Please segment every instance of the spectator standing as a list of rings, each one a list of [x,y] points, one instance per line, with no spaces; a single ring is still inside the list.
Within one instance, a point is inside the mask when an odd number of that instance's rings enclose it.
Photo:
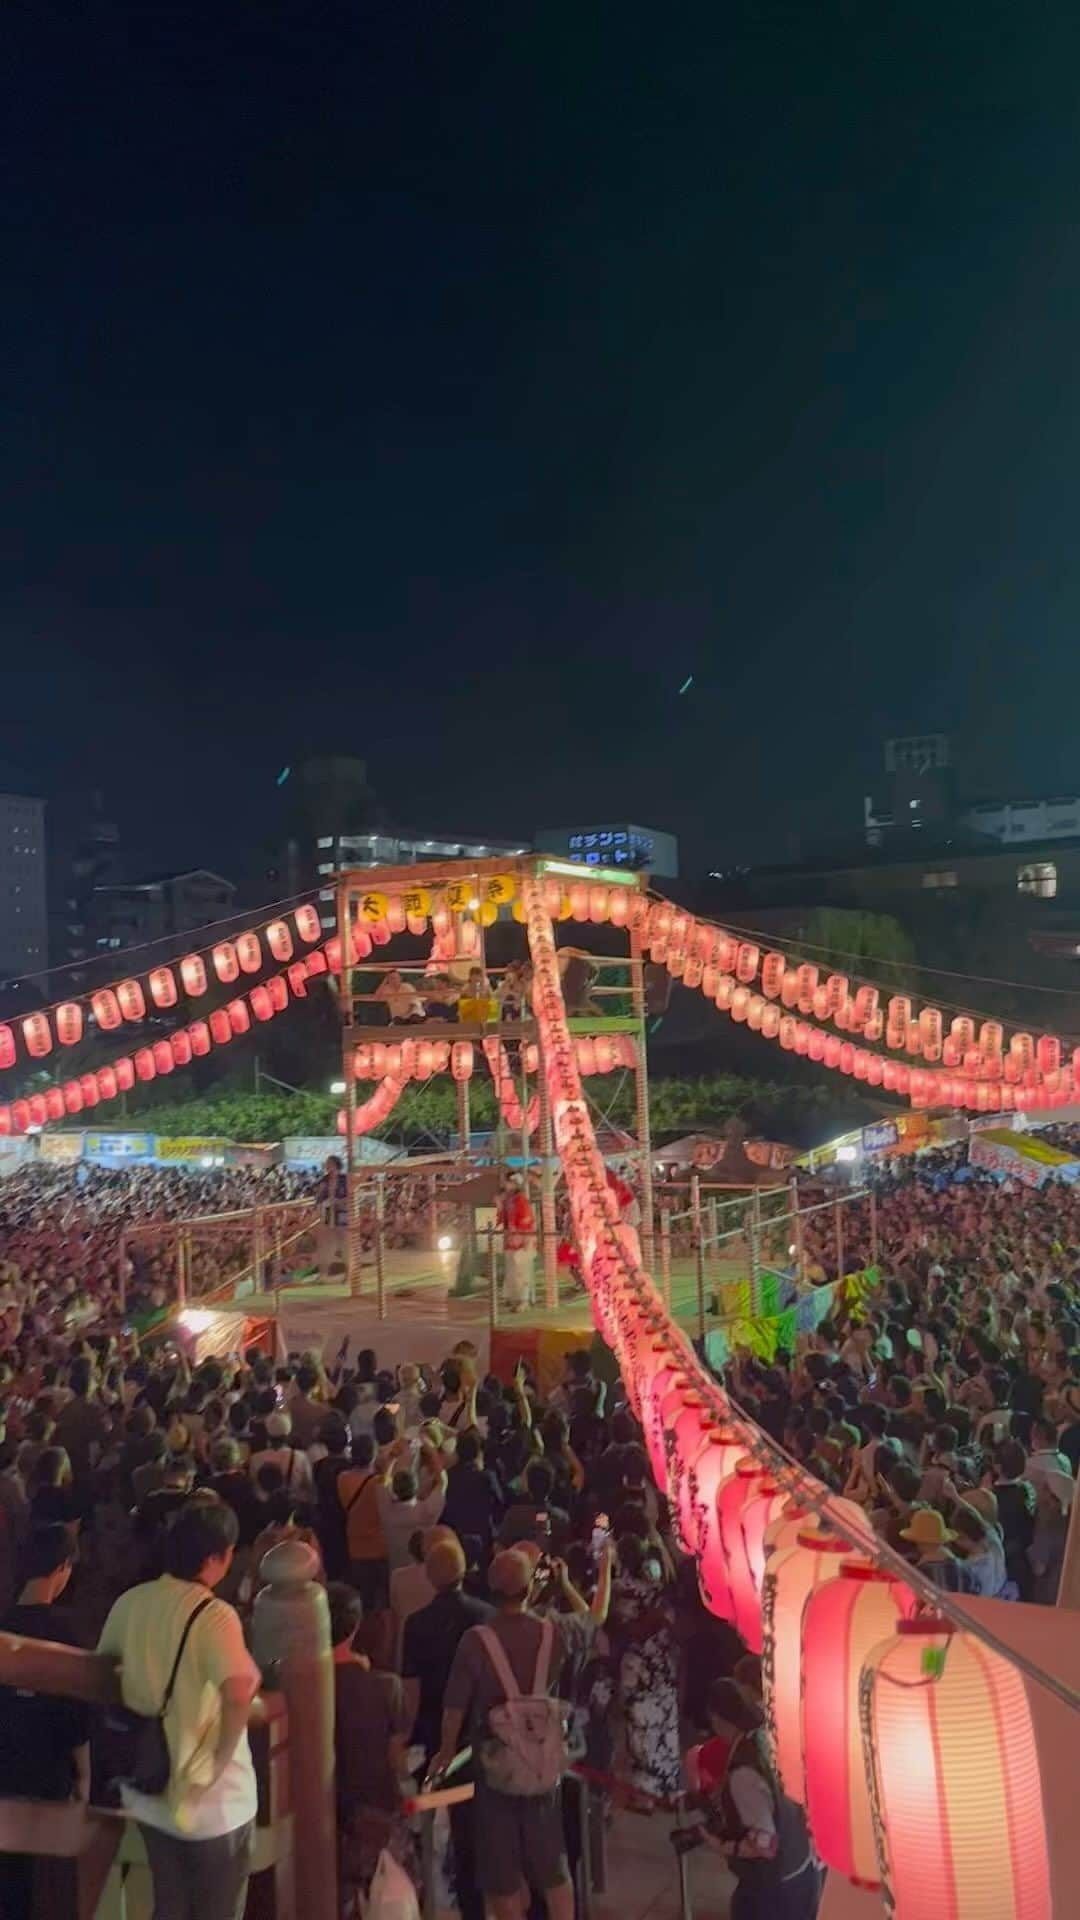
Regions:
[[[388,1583],[389,1573],[387,1545],[382,1523],[383,1506],[380,1497],[382,1478],[375,1465],[375,1442],[372,1434],[362,1434],[353,1441],[353,1466],[338,1474],[336,1486],[337,1497],[344,1519],[350,1582],[360,1594],[365,1614],[374,1612],[388,1605]]]
[[[446,1493],[443,1515],[444,1523],[460,1536],[473,1536],[480,1541],[484,1558],[488,1557],[505,1503],[496,1475],[486,1467],[483,1444],[478,1434],[466,1431],[458,1440],[455,1461],[446,1475]]]
[[[89,1792],[90,1709],[81,1702],[4,1687],[0,1689],[0,1794],[1,1798],[53,1801],[86,1800]],[[72,1546],[66,1527],[52,1523],[31,1532],[23,1556],[23,1580],[17,1603],[0,1619],[0,1631],[71,1645],[79,1644],[69,1622],[58,1604],[70,1581],[73,1565]],[[5,1920],[33,1920],[33,1858],[28,1856],[0,1852],[0,1912]]]
[[[229,1507],[203,1496],[179,1513],[165,1539],[166,1572],[158,1579],[130,1589],[112,1606],[98,1649],[119,1659],[124,1703],[133,1711],[152,1717],[160,1713],[175,1664],[175,1681],[163,1724],[170,1757],[170,1779],[162,1795],[149,1796],[125,1786],[124,1804],[140,1826],[153,1879],[156,1920],[242,1920],[251,1862],[257,1794],[247,1731],[249,1708],[259,1683],[259,1673],[246,1648],[238,1615],[213,1593],[229,1572],[237,1537],[237,1520]],[[177,1656],[186,1629],[188,1633],[178,1665]]]
[[[335,1747],[341,1896],[345,1904],[357,1893],[366,1897],[380,1852],[385,1848],[404,1866],[412,1866],[411,1838],[401,1808],[408,1726],[402,1683],[396,1674],[372,1671],[368,1658],[354,1650],[354,1639],[362,1618],[362,1604],[351,1587],[334,1583],[328,1590],[335,1687]]]
[[[67,1452],[76,1483],[84,1487],[96,1467],[109,1438],[110,1426],[108,1415],[97,1396],[95,1370],[90,1359],[80,1357],[71,1366],[69,1376],[71,1397],[58,1415],[52,1443]]]
[[[489,1571],[489,1584],[497,1605],[493,1626],[472,1628],[461,1639],[446,1687],[440,1744],[434,1770],[443,1770],[456,1754],[463,1728],[476,1748],[490,1735],[489,1713],[507,1699],[506,1689],[484,1639],[487,1632],[494,1635],[521,1695],[533,1693],[545,1644],[550,1648],[544,1691],[557,1697],[567,1674],[591,1644],[596,1630],[607,1618],[611,1588],[611,1553],[606,1548],[601,1558],[595,1595],[590,1609],[569,1582],[564,1562],[554,1562],[553,1571],[560,1598],[570,1611],[544,1619],[529,1610],[533,1571],[528,1555],[514,1550],[497,1554]],[[505,1795],[487,1784],[482,1757],[475,1797],[476,1830],[484,1836],[478,1864],[478,1883],[496,1920],[518,1920],[523,1884],[544,1898],[551,1920],[572,1920],[574,1903],[565,1854],[560,1790],[524,1797]]]

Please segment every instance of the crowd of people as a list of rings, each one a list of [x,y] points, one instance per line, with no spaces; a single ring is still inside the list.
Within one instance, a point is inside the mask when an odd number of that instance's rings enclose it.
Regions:
[[[156,1792],[128,1777],[123,1798],[144,1832],[161,1915],[230,1920],[241,1913],[251,1851],[256,1792],[245,1726],[259,1678],[249,1630],[268,1552],[299,1539],[326,1588],[334,1656],[342,1913],[357,1911],[384,1851],[415,1873],[415,1836],[402,1807],[413,1782],[468,1762],[476,1798],[453,1809],[452,1892],[465,1920],[520,1920],[524,1888],[569,1920],[575,1815],[559,1794],[558,1775],[573,1757],[635,1808],[669,1807],[689,1790],[688,1749],[701,1747],[693,1773],[700,1820],[678,1844],[713,1849],[737,1875],[736,1920],[813,1915],[819,1880],[801,1819],[783,1798],[762,1737],[761,1673],[732,1628],[702,1607],[694,1562],[680,1555],[619,1379],[604,1349],[569,1353],[562,1382],[547,1394],[523,1364],[509,1382],[480,1374],[475,1348],[461,1340],[435,1371],[343,1347],[330,1365],[313,1353],[283,1364],[257,1349],[193,1365],[182,1347],[106,1326],[81,1327],[50,1304],[107,1267],[134,1178],[94,1174],[76,1190],[67,1174],[5,1186],[0,1412],[0,1624],[8,1630],[100,1647],[118,1659],[128,1707],[156,1714],[167,1691],[168,1779]],[[890,1546],[944,1593],[1052,1603],[1061,1573],[1080,1457],[1080,1195],[1065,1184],[1019,1192],[970,1168],[951,1150],[907,1160],[877,1176],[878,1288],[837,1294],[831,1318],[767,1361],[742,1348],[725,1371],[725,1386],[764,1431],[829,1489],[861,1505]],[[0,1699],[0,1794],[77,1799],[106,1785],[93,1717],[69,1702],[8,1693]],[[163,1175],[150,1205],[185,1207],[211,1193],[202,1177]],[[844,1210],[852,1261],[869,1254],[869,1211],[858,1201]],[[6,1855],[3,1912],[19,1916],[28,1864]],[[519,1792],[523,1750],[536,1774],[532,1791]],[[522,1750],[517,1710],[523,1702],[532,1734]],[[562,1704],[536,1718],[537,1697]]]
[[[126,1705],[143,1715],[159,1711],[187,1628],[164,1723],[170,1759],[164,1790],[126,1783],[123,1801],[144,1832],[160,1915],[232,1920],[242,1912],[256,1803],[245,1717],[259,1679],[248,1634],[267,1552],[300,1539],[327,1588],[335,1676],[342,1913],[353,1913],[384,1849],[415,1872],[415,1838],[401,1807],[413,1781],[452,1767],[467,1746],[476,1798],[453,1810],[453,1897],[467,1920],[520,1914],[524,1886],[569,1920],[574,1823],[560,1798],[558,1772],[575,1755],[637,1807],[670,1806],[683,1788],[685,1746],[744,1719],[745,1768],[766,1781],[741,1804],[754,1806],[752,1846],[729,1781],[704,1808],[703,1839],[767,1884],[783,1824],[763,1745],[756,1663],[732,1678],[743,1650],[733,1630],[701,1607],[694,1565],[679,1558],[619,1381],[596,1373],[588,1351],[570,1353],[562,1383],[546,1396],[522,1364],[509,1384],[478,1374],[475,1349],[461,1341],[438,1370],[380,1365],[374,1352],[339,1353],[329,1369],[314,1355],[281,1367],[257,1349],[193,1367],[178,1348],[95,1334],[65,1345],[23,1331],[5,1357],[3,1441],[0,1450],[2,1628],[99,1647],[119,1660]],[[91,1715],[62,1701],[0,1695],[0,1794],[72,1799],[105,1786]],[[524,1797],[507,1784],[499,1715],[515,1694],[555,1698],[554,1778]],[[3,1855],[8,1915],[17,1916],[19,1859]],[[804,1844],[807,1903],[790,1912],[811,1914],[817,1885]],[[743,1920],[766,1911],[745,1898]]]
[[[111,1318],[122,1300],[124,1313],[134,1317],[161,1307],[176,1294],[177,1237],[169,1225],[181,1220],[261,1207],[272,1221],[274,1207],[315,1196],[316,1175],[277,1167],[101,1166],[83,1161],[62,1167],[36,1161],[5,1176],[0,1186],[0,1348],[23,1331],[64,1333]],[[224,1223],[198,1231],[192,1246],[191,1293],[210,1292],[251,1261],[251,1235],[248,1229]]]

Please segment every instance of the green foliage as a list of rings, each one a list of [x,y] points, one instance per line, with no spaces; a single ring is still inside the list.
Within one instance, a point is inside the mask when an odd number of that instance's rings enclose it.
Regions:
[[[875,976],[875,963],[886,962],[880,984],[897,991],[914,984],[916,957],[912,942],[900,923],[893,916],[857,910],[818,907],[794,936],[799,956],[824,970]]]
[[[701,1129],[716,1129],[735,1116],[752,1132],[784,1140],[825,1137],[836,1099],[830,1086],[778,1085],[722,1074],[698,1078],[667,1078],[654,1081],[651,1088],[651,1124],[656,1137]],[[172,1136],[217,1136],[240,1142],[271,1142],[288,1135],[333,1135],[341,1097],[316,1092],[250,1091],[228,1088],[202,1098],[133,1106],[123,1119],[111,1112],[108,1124],[119,1130],[145,1130]],[[456,1087],[446,1078],[410,1086],[379,1134],[418,1147],[440,1144],[456,1127]],[[587,1083],[596,1113],[620,1124],[633,1124],[633,1085],[629,1076],[601,1077]],[[497,1117],[491,1084],[477,1077],[470,1085],[470,1118],[477,1131],[493,1128]]]

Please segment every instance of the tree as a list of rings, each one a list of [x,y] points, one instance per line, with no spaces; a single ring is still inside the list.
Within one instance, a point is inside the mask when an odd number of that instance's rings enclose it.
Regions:
[[[815,964],[824,972],[839,972],[867,976],[884,989],[901,992],[914,989],[918,975],[915,949],[906,931],[893,916],[855,909],[816,908],[795,935],[796,958]]]

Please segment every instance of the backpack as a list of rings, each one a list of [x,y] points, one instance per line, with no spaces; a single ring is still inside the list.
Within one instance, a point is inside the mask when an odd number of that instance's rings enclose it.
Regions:
[[[544,1620],[531,1693],[524,1697],[518,1688],[508,1658],[496,1633],[490,1628],[477,1628],[478,1635],[505,1695],[504,1703],[489,1710],[490,1736],[480,1748],[480,1763],[485,1783],[494,1790],[511,1797],[534,1797],[554,1792],[568,1763],[568,1710],[564,1702],[546,1695],[554,1633],[550,1620]]]

